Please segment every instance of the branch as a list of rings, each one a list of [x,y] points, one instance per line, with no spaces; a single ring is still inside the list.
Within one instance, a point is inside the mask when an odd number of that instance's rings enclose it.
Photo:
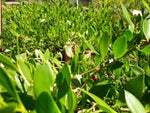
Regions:
[[[82,75],[92,72],[92,71],[95,71],[92,75],[84,82],[84,84],[81,86],[81,88],[84,88],[85,86],[93,76],[95,76],[95,74],[101,71],[107,67],[117,62],[116,61],[120,60],[120,59],[124,58],[126,56],[132,52],[137,50],[137,47],[134,48],[128,51],[123,56],[115,60],[116,60],[100,68],[98,70],[97,69],[100,66],[100,64],[97,66],[93,68],[91,70],[89,70],[81,74]],[[143,45],[139,46],[141,48],[144,47],[150,44],[150,42],[145,42]],[[96,70],[96,71],[95,71]]]

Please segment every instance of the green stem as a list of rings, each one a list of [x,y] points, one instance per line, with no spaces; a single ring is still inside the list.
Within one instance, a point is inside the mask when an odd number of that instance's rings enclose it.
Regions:
[[[17,50],[17,54],[20,54],[19,47],[19,42],[18,37],[17,35],[16,42]]]

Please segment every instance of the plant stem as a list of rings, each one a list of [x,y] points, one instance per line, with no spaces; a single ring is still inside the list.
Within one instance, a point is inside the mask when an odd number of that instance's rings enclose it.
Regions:
[[[81,87],[82,88],[86,87],[85,86],[94,75],[95,77],[95,74],[99,72],[113,64],[117,61],[123,58],[132,52],[137,50],[137,47],[134,48],[128,51],[121,57],[106,65],[98,69],[97,69],[100,65],[100,64],[97,66],[93,68],[92,69],[85,72],[80,75],[83,75],[89,73],[93,71],[95,71],[84,83]],[[144,44],[140,46],[140,48],[144,47],[150,44],[150,42],[145,42]]]

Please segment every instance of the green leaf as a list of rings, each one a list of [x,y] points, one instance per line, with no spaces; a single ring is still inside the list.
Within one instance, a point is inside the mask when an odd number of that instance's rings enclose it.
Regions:
[[[131,20],[130,16],[125,6],[121,3],[121,7],[123,12],[123,14],[127,22],[128,22],[130,31],[133,33],[134,29],[134,25],[132,21]]]
[[[150,15],[150,8],[148,4],[148,2],[147,4],[145,0],[142,0],[142,1],[144,5],[147,9]]]
[[[73,51],[72,50],[72,46],[65,46],[65,51],[68,57],[73,57],[74,55]]]
[[[59,99],[65,95],[68,91],[70,89],[71,81],[71,76],[70,71],[67,64],[65,64],[62,68],[60,72],[58,74],[56,78],[56,82],[58,89],[58,95],[57,99]]]
[[[127,41],[131,41],[133,39],[133,35],[131,31],[130,30],[126,30],[124,33],[124,34],[127,39]]]
[[[73,74],[74,75],[78,73],[79,63],[79,56],[75,55],[72,60],[71,65],[71,70]]]
[[[24,80],[27,84],[28,85],[30,86],[32,82],[32,77],[31,72],[29,68],[21,58],[19,61],[18,59],[18,68],[21,75]]]
[[[143,53],[150,55],[150,45],[147,46],[141,50]]]
[[[69,113],[73,113],[77,106],[77,99],[76,95],[71,89],[71,87],[68,92],[61,100],[61,101],[65,106]]]
[[[145,109],[146,111],[150,111],[150,103],[149,103],[145,105]]]
[[[50,58],[50,53],[48,49],[47,49],[44,55],[45,62],[46,60],[47,62]]]
[[[113,49],[114,55],[116,59],[121,57],[126,53],[127,49],[127,41],[126,37],[122,36],[122,37],[117,38],[113,44]]]
[[[27,54],[25,53],[23,53],[15,56],[17,60],[23,59],[21,60],[25,61],[23,60],[27,59]]]
[[[125,89],[125,90],[129,91],[135,96],[138,98],[141,98],[142,95],[144,90],[145,90],[145,80],[144,82],[145,78],[144,80],[144,75],[140,76],[139,76],[129,80],[124,87]]]
[[[108,97],[108,91],[110,91],[111,87],[111,85],[107,83],[108,84],[102,84],[98,83],[98,84],[90,89],[89,92],[99,97],[99,98],[103,98],[107,95]],[[99,84],[100,84],[100,85],[99,86]]]
[[[28,110],[34,110],[35,108],[35,107],[37,100],[34,98],[36,97],[34,97],[30,95],[29,96],[26,92],[24,93],[19,93],[19,96],[23,104],[27,111]]]
[[[9,68],[18,72],[18,70],[15,64],[13,64],[11,60],[6,56],[0,53],[0,62],[1,62],[6,66]]]
[[[39,96],[37,100],[37,101],[36,105],[37,103],[36,108],[37,113],[61,113],[53,98],[49,93],[50,92],[42,92]]]
[[[93,94],[88,92],[84,90],[79,88],[79,90],[80,90],[90,96],[98,105],[99,109],[101,109],[105,112],[110,113],[117,113],[112,109],[111,108],[111,107],[102,100]]]
[[[104,32],[101,38],[100,36],[100,43],[99,41],[100,48],[100,52],[102,56],[103,60],[104,58],[107,54],[110,42],[110,38],[107,33],[106,31],[105,34]]]
[[[11,80],[10,80],[8,75],[6,73],[1,67],[0,69],[0,85],[7,90],[8,93],[12,96],[16,98],[17,96],[17,95],[14,85]]]
[[[37,58],[38,58],[38,57],[42,59],[42,62],[44,60],[45,62],[45,56],[42,52],[41,50],[35,50],[35,54]]]
[[[119,61],[116,61],[115,63],[107,67],[108,70],[114,70],[122,67],[123,63]]]
[[[14,36],[19,37],[21,35],[17,33],[16,30],[11,29],[10,31]]]
[[[85,42],[86,46],[93,52],[99,55],[99,54],[90,43]]]
[[[133,73],[137,76],[144,75],[145,73],[143,69],[141,67],[137,66],[131,66],[131,69]]]
[[[150,15],[148,15],[144,21],[143,24],[143,31],[145,36],[148,41],[149,41],[150,37]]]
[[[144,107],[143,106],[137,98],[129,92],[125,90],[125,99],[128,106],[132,113],[146,113]]]
[[[55,75],[49,63],[44,63],[46,64],[40,65],[38,66],[35,72],[34,77],[34,87],[35,95],[38,97],[39,96],[41,92],[45,91],[49,91],[50,93],[50,89],[53,89],[53,87],[55,79]]]
[[[19,106],[15,103],[10,103],[12,104],[8,104],[7,106],[0,108],[0,113],[16,113],[16,108]]]

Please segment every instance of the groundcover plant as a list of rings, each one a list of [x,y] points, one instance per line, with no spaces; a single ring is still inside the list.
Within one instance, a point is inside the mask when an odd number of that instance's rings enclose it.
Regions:
[[[148,4],[143,0],[142,1],[143,5],[141,9],[141,15],[132,15],[128,9],[121,3],[120,8],[116,11],[119,18],[115,21],[113,20],[114,12],[111,4],[102,2],[98,5],[90,5],[88,10],[83,9],[81,5],[77,8],[75,4],[70,4],[67,2],[48,2],[48,1],[40,3],[33,2],[29,3],[22,3],[17,6],[6,5],[7,9],[3,11],[3,23],[4,29],[1,38],[1,46],[3,50],[0,54],[0,113],[71,113],[75,112],[80,113],[88,113],[92,112],[97,113],[101,112],[116,113],[128,112],[141,113],[150,112],[150,64],[149,60],[150,48],[150,9]],[[65,50],[67,55],[70,59],[64,63],[61,52]]]

